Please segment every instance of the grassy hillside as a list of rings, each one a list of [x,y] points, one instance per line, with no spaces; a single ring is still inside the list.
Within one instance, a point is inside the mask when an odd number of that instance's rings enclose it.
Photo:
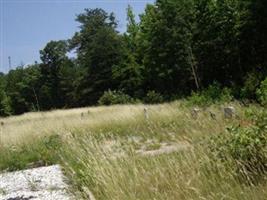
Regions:
[[[211,138],[221,135],[227,135],[227,128],[233,126],[249,126],[250,122],[246,113],[252,110],[261,112],[262,108],[255,106],[242,107],[237,101],[230,104],[236,109],[236,115],[231,119],[225,119],[223,111],[224,105],[215,105],[201,109],[197,117],[191,115],[193,107],[185,106],[185,102],[180,101],[167,104],[155,105],[122,105],[107,107],[95,107],[67,110],[61,110],[39,113],[32,113],[1,119],[0,150],[0,169],[9,171],[42,165],[46,165],[58,163],[62,165],[64,170],[70,181],[72,192],[76,192],[77,198],[87,198],[91,190],[96,199],[133,199],[165,199],[264,199],[267,195],[267,186],[262,182],[255,184],[250,184],[238,178],[238,173],[229,161],[229,165],[214,159],[210,149],[213,144]]]

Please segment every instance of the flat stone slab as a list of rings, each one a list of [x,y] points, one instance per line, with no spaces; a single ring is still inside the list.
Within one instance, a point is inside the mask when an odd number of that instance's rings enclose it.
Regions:
[[[54,166],[43,167],[32,169],[7,173],[0,174],[0,200],[61,200],[69,200],[74,199],[67,193],[68,186],[65,182],[65,178],[63,174],[59,165],[52,165]]]
[[[179,143],[181,144],[177,143],[169,145],[164,143],[161,143],[162,146],[158,149],[154,150],[147,150],[149,151],[143,150],[138,150],[137,153],[143,156],[154,156],[164,154],[169,154],[175,152],[179,152],[191,148],[191,145],[186,143],[181,143],[183,142]]]

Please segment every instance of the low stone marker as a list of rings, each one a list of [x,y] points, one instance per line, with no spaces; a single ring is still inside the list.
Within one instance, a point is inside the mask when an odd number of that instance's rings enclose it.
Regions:
[[[146,150],[140,149],[142,150],[137,150],[136,153],[142,156],[155,156],[163,154],[169,154],[175,152],[180,152],[191,149],[192,147],[189,143],[185,142],[182,142],[178,143],[169,144],[165,143],[161,143],[161,147],[159,149],[153,150]]]
[[[197,119],[198,117],[198,115],[200,111],[200,109],[196,108],[195,108],[191,111],[191,115],[193,119]]]
[[[231,106],[227,107],[225,107],[224,110],[224,116],[226,119],[230,119],[233,118],[234,114],[235,116],[235,108]]]
[[[81,115],[81,119],[85,118],[84,117],[84,113],[82,111]]]
[[[148,114],[148,110],[145,106],[144,111],[144,115],[145,119],[148,119],[149,118]]]

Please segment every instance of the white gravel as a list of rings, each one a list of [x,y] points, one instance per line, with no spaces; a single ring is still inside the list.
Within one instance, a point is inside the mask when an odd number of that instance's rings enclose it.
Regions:
[[[54,165],[47,167],[43,167],[8,173],[0,174],[0,200],[70,200],[72,199],[67,192],[68,187],[65,182],[65,178],[63,174],[59,165]]]

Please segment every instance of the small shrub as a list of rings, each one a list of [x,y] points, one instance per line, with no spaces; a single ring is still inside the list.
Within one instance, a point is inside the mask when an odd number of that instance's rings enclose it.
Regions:
[[[217,159],[221,160],[228,164],[229,164],[229,161],[233,161],[234,167],[239,179],[240,178],[245,179],[249,183],[258,183],[267,171],[267,114],[266,110],[256,114],[250,115],[251,125],[249,126],[235,126],[227,129],[228,134],[218,136],[212,140],[212,150],[215,154]]]
[[[122,91],[115,91],[107,90],[109,91],[105,91],[103,95],[102,95],[98,101],[99,105],[109,105],[122,104],[126,104],[133,103],[136,101],[128,95],[123,93]]]
[[[257,89],[256,94],[259,101],[263,106],[267,106],[267,78],[263,81],[262,82],[259,88]]]
[[[48,165],[55,164],[59,163],[59,157],[57,153],[61,147],[62,143],[61,138],[57,135],[51,135],[34,141],[33,143],[28,144],[24,144],[20,146],[14,147],[7,146],[7,147],[0,146],[0,171],[3,170],[11,171],[20,170],[24,169],[30,166],[33,167],[37,167],[40,165]]]
[[[8,116],[12,114],[11,104],[11,100],[10,97],[8,97],[4,91],[4,89],[3,91],[0,87],[0,115],[3,116]]]
[[[190,105],[195,105],[202,106],[210,104],[210,101],[209,103],[207,97],[201,94],[202,93],[192,92],[191,96],[187,99],[188,101],[187,100],[187,105],[192,106]]]
[[[259,72],[251,72],[250,74],[249,72],[245,78],[244,85],[240,92],[240,96],[241,98],[250,99],[255,99],[256,97],[256,91],[260,84],[263,77],[262,76]]]
[[[162,103],[164,100],[163,96],[161,94],[154,91],[149,91],[144,99],[144,102],[148,104],[153,104]]]
[[[221,89],[219,84],[215,83],[216,84],[211,85],[206,89],[200,92],[192,92],[192,94],[188,99],[188,104],[191,105],[196,105],[201,106],[210,105],[214,103],[221,102],[229,102],[233,99],[232,92],[229,88],[225,88]]]
[[[232,94],[232,90],[229,88],[223,88],[221,92],[221,94],[219,100],[221,102],[229,102],[233,100],[234,98]]]

